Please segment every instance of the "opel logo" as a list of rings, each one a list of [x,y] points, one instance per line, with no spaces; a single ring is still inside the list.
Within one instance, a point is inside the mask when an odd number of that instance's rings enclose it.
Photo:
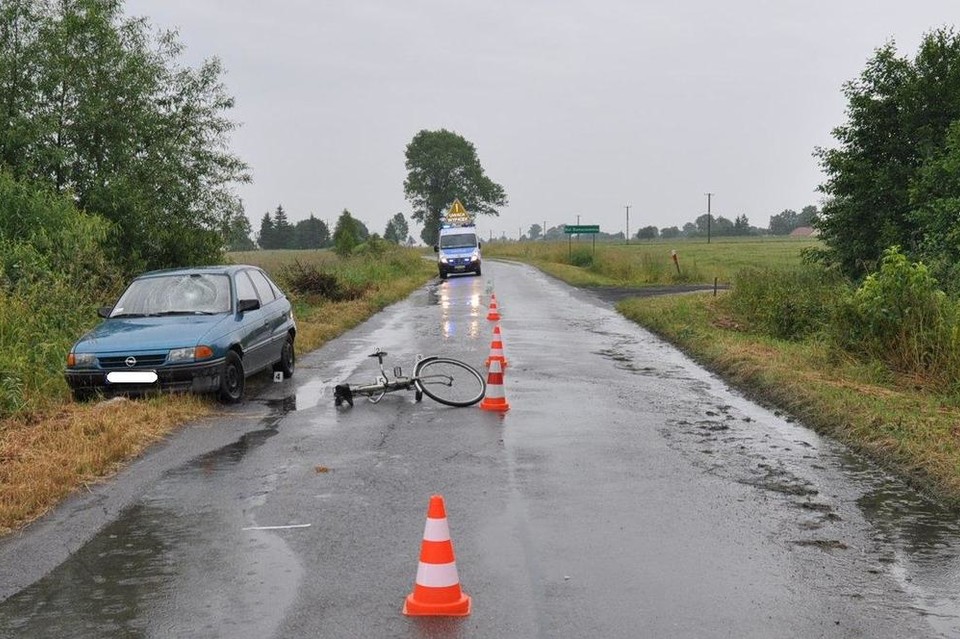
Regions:
[[[136,358],[132,356],[128,356],[124,361],[127,366],[129,367],[133,367],[135,366],[137,362]]]

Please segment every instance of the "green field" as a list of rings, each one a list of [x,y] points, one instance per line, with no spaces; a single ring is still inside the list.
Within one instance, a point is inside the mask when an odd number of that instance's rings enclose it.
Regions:
[[[752,238],[715,238],[709,244],[702,238],[669,240],[633,241],[629,244],[622,243],[597,242],[595,246],[589,236],[583,235],[579,240],[552,242],[490,242],[483,247],[485,257],[515,259],[531,263],[560,278],[578,286],[636,286],[686,283],[713,284],[715,279],[722,284],[729,284],[737,272],[745,267],[790,267],[800,264],[803,249],[822,247],[818,240],[809,238],[772,237]],[[680,271],[672,260],[671,251],[676,251]]]

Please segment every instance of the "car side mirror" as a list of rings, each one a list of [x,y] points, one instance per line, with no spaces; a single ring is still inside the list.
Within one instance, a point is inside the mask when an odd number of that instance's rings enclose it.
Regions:
[[[259,299],[243,299],[238,301],[237,310],[238,313],[245,313],[243,312],[259,309],[261,305]]]
[[[438,245],[434,245],[433,248],[433,249],[435,253],[439,252],[439,248]]]
[[[101,318],[105,319],[109,317],[113,309],[113,306],[104,306],[97,309],[97,315]]]
[[[477,247],[478,249],[481,248],[482,244],[479,240],[477,243]]]

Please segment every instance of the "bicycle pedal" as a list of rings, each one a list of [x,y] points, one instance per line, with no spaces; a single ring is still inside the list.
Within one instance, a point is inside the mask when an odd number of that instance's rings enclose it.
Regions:
[[[393,370],[394,377],[398,378],[402,377],[402,369],[400,366],[396,366]]]

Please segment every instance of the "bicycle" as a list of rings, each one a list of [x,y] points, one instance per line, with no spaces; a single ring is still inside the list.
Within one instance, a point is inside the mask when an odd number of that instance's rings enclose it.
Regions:
[[[383,360],[388,354],[378,348],[368,357],[377,357],[381,373],[375,383],[362,385],[340,384],[335,386],[334,399],[336,406],[341,406],[346,401],[352,408],[354,396],[366,396],[371,403],[377,403],[388,393],[404,390],[414,390],[416,402],[420,402],[424,394],[442,404],[454,407],[466,407],[477,403],[484,397],[487,383],[478,371],[464,362],[451,358],[435,356],[423,357],[418,354],[415,360],[413,377],[403,376],[400,366],[393,369],[393,380],[389,379],[383,365]]]

